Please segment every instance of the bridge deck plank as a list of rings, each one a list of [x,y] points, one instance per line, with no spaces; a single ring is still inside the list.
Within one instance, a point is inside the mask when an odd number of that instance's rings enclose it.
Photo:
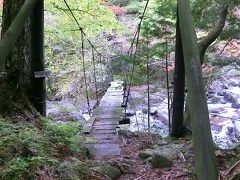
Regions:
[[[87,123],[86,129],[85,133],[90,135],[95,141],[95,142],[89,145],[93,150],[95,154],[96,158],[108,157],[113,156],[120,156],[120,148],[118,140],[118,135],[116,130],[119,126],[119,122],[122,116],[122,110],[121,105],[123,97],[123,89],[121,81],[113,81],[110,86],[106,93],[101,100],[98,107],[95,110],[91,119],[89,123]]]

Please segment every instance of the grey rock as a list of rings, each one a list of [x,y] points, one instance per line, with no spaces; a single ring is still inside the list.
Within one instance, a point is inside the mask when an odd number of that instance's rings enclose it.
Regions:
[[[222,131],[222,126],[221,125],[211,124],[211,130],[216,132],[219,133]]]
[[[148,112],[148,110],[149,109],[146,108],[142,109],[142,112],[145,114],[149,113]]]
[[[232,103],[231,107],[236,109],[240,109],[240,100],[238,98],[236,101],[232,102]]]
[[[217,92],[217,95],[220,96],[224,96],[224,91],[221,91]]]
[[[153,153],[152,156],[152,158],[151,163],[153,168],[163,168],[172,167],[173,165],[173,161],[162,155],[157,153]]]
[[[231,79],[228,80],[228,85],[231,86],[235,87],[239,85],[239,80],[231,78]]]
[[[216,95],[212,96],[212,98],[210,100],[213,104],[220,103],[223,98],[221,96],[217,96]]]
[[[127,116],[131,117],[132,116],[136,115],[136,112],[132,110],[127,110],[126,115]]]
[[[224,96],[225,100],[226,100],[231,103],[236,102],[237,102],[238,99],[239,98],[232,93],[227,91],[225,93],[224,91]]]
[[[151,109],[150,114],[152,116],[158,115],[156,114],[158,113],[157,109]]]
[[[225,89],[229,89],[229,88],[228,84],[224,82],[223,84],[222,82],[222,88]]]
[[[212,93],[213,92],[209,92],[208,91],[207,96],[209,99],[214,97],[215,96],[214,92]]]
[[[231,119],[236,120],[240,120],[240,109],[238,109],[232,117]]]
[[[215,109],[212,109],[211,112],[214,113],[219,114],[222,113],[227,113],[227,110],[222,107],[219,108]]]

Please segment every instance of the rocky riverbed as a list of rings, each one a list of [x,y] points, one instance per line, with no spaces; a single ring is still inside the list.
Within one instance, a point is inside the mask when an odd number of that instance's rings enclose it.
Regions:
[[[208,104],[211,127],[213,139],[216,144],[223,149],[232,148],[240,144],[240,86],[239,65],[233,66],[228,66],[222,68],[218,71],[209,85],[206,95]],[[168,103],[166,90],[157,84],[155,84],[150,86],[151,95],[150,96],[150,123],[148,123],[147,96],[147,86],[144,85],[132,87],[131,91],[130,102],[126,112],[126,115],[130,118],[131,124],[129,125],[122,125],[121,128],[133,131],[149,131],[157,133],[163,136],[167,136],[169,132],[168,123]],[[60,101],[47,101],[48,115],[53,118],[58,122],[75,121],[75,120],[79,121],[84,125],[90,117],[86,110],[87,110],[86,102],[83,99],[76,104],[72,99],[65,98]],[[90,103],[92,107],[96,101],[91,99]]]
[[[238,76],[239,70],[239,66],[228,66],[223,68],[216,74],[215,78],[209,86],[206,94],[208,103],[210,120],[213,139],[216,144],[221,148],[225,149],[229,148],[233,148],[240,144],[240,77]],[[124,125],[123,128],[128,129],[134,131],[140,130],[141,131],[148,131],[147,99],[146,86],[139,87],[132,87],[131,97],[132,101],[129,106],[127,110],[127,115],[130,117],[131,123],[130,125]],[[150,131],[159,133],[163,136],[167,136],[169,131],[168,128],[168,112],[166,94],[162,88],[159,93],[159,89],[156,85],[152,85],[151,89],[157,89],[158,91],[150,95],[150,101],[151,105],[150,116]]]

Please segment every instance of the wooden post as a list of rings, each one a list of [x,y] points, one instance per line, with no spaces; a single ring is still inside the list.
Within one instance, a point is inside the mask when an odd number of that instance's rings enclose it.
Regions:
[[[46,115],[46,93],[45,78],[44,76],[40,77],[36,76],[37,72],[42,71],[44,72],[45,68],[44,53],[44,0],[39,0],[31,16],[31,72],[30,97],[31,101],[34,106],[39,113],[44,116]]]
[[[178,5],[179,19],[180,29],[182,40],[186,78],[188,91],[189,105],[190,116],[192,124],[193,142],[194,155],[196,175],[197,175],[196,179],[203,180],[218,180],[218,172],[217,170],[215,154],[211,132],[209,116],[203,81],[201,68],[199,51],[197,43],[197,39],[190,7],[190,4],[188,0],[178,0]]]

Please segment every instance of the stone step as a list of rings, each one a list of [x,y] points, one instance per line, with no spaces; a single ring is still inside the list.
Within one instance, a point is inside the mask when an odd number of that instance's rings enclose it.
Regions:
[[[95,154],[97,157],[114,156],[118,156],[120,155],[120,151],[119,144],[113,143],[107,143],[105,144],[93,144],[93,147],[95,150],[96,151]]]
[[[94,125],[92,129],[92,131],[99,130],[116,130],[117,126],[115,125],[111,125],[105,126],[107,125],[103,126],[96,126]]]
[[[100,129],[94,129],[94,131],[91,131],[91,134],[95,135],[98,134],[114,134],[112,135],[116,134],[116,129],[112,130]]]

